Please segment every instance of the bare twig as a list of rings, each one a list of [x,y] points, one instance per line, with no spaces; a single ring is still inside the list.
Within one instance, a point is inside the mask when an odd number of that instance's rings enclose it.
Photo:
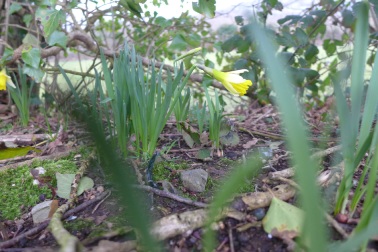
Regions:
[[[192,205],[198,207],[204,208],[208,206],[209,205],[201,202],[194,201],[190,199],[179,196],[175,194],[157,189],[153,188],[153,187],[141,185],[137,185],[136,188],[144,190],[148,192],[151,192],[159,196],[169,198],[185,204]]]

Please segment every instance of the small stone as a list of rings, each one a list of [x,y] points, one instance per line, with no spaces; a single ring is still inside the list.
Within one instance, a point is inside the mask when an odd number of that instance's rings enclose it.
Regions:
[[[251,237],[247,234],[249,233],[243,232],[239,233],[237,236],[237,240],[238,238],[239,242],[244,243],[249,241]]]
[[[33,223],[35,224],[40,223],[48,219],[50,217],[48,217],[51,207],[52,202],[50,199],[49,201],[45,201],[34,206],[31,211],[33,219]]]
[[[264,208],[258,208],[252,211],[252,215],[255,216],[258,221],[262,220],[265,216],[266,215],[265,210]]]
[[[348,219],[348,216],[345,214],[337,214],[336,216],[336,220],[340,223],[347,223]]]
[[[102,186],[98,186],[97,188],[97,192],[101,193],[104,192],[104,187]]]
[[[180,177],[184,187],[191,191],[196,192],[204,192],[205,190],[206,185],[208,176],[208,174],[205,170],[201,169],[195,169],[191,170],[183,171],[180,173]]]

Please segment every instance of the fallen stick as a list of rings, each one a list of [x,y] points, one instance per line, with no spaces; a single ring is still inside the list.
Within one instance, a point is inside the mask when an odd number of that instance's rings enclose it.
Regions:
[[[38,156],[33,158],[33,159],[21,162],[11,164],[0,167],[0,172],[9,169],[16,168],[20,166],[29,166],[36,160],[42,161],[45,160],[56,160],[70,155],[72,151],[73,152],[77,152],[77,148],[73,148],[73,149],[66,151],[62,152],[54,153],[50,155],[44,156]]]
[[[55,137],[57,135],[55,134],[50,135],[48,134],[25,134],[23,135],[6,135],[0,136],[0,143],[14,143],[12,144],[23,146],[28,145],[32,145],[36,143],[36,142],[40,142],[45,140],[49,140]]]
[[[194,201],[190,199],[179,196],[175,194],[157,189],[149,186],[141,185],[135,185],[136,188],[144,190],[148,192],[151,192],[159,196],[169,198],[185,204],[192,205],[197,207],[204,208],[208,206],[208,204],[196,201]]]
[[[269,178],[271,179],[278,180],[281,178],[289,178],[294,176],[295,174],[295,167],[291,167],[280,171],[272,172],[269,173]],[[315,153],[312,155],[311,154],[311,159],[313,159],[313,160],[321,158],[331,154],[337,151],[341,150],[341,145],[337,145],[337,146],[332,147],[325,150],[320,151]]]

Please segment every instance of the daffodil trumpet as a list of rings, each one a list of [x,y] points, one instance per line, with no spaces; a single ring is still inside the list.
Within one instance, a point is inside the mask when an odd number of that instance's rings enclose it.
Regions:
[[[243,69],[227,72],[218,71],[218,70],[207,67],[201,65],[197,65],[197,69],[198,68],[202,70],[209,75],[217,80],[222,83],[225,88],[232,94],[241,96],[245,95],[248,89],[252,84],[251,80],[247,80],[243,78],[240,74],[248,71],[247,69]]]
[[[11,86],[12,88],[16,88],[11,79],[10,76],[9,77],[6,73],[6,71],[4,67],[0,72],[0,90],[6,90],[7,85]]]

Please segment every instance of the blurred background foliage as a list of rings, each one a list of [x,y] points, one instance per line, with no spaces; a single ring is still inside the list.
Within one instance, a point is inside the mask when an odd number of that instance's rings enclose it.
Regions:
[[[159,13],[170,9],[170,1],[164,0],[79,1],[37,1],[3,0],[0,31],[3,36],[0,45],[0,67],[6,67],[11,71],[17,71],[17,64],[22,64],[23,72],[39,83],[43,83],[41,93],[49,103],[54,97],[60,105],[66,98],[63,92],[68,90],[59,85],[57,65],[75,58],[75,63],[67,73],[75,75],[76,82],[83,86],[94,80],[93,68],[98,64],[99,47],[103,49],[111,64],[111,60],[122,48],[125,42],[134,46],[138,54],[144,57],[143,63],[147,66],[151,58],[166,64],[166,70],[182,52],[202,46],[201,57],[197,57],[196,61],[209,67],[216,67],[226,71],[238,69],[249,69],[242,77],[249,79],[254,83],[247,96],[264,104],[271,102],[274,98],[269,83],[256,52],[256,42],[249,28],[251,19],[257,19],[269,28],[271,37],[277,43],[276,52],[284,57],[293,78],[297,96],[310,106],[322,105],[326,97],[332,93],[331,80],[340,69],[350,72],[351,55],[356,15],[360,2],[337,0],[316,1],[297,14],[289,14],[272,23],[273,15],[285,10],[285,3],[275,0],[266,0],[250,4],[243,15],[234,15],[234,24],[212,26],[210,17],[222,14],[215,12],[215,1],[200,1],[192,6],[194,10],[205,15],[197,16],[189,15],[188,11],[181,13],[178,17],[168,18]],[[370,0],[369,41],[369,53],[366,64],[372,65],[375,56],[378,26],[378,1]],[[199,82],[218,87],[217,83],[208,78],[195,74],[190,78],[196,87],[194,96],[204,96]],[[172,8],[172,12],[180,12]],[[232,16],[232,10],[228,14]],[[35,92],[39,92],[35,86]]]

